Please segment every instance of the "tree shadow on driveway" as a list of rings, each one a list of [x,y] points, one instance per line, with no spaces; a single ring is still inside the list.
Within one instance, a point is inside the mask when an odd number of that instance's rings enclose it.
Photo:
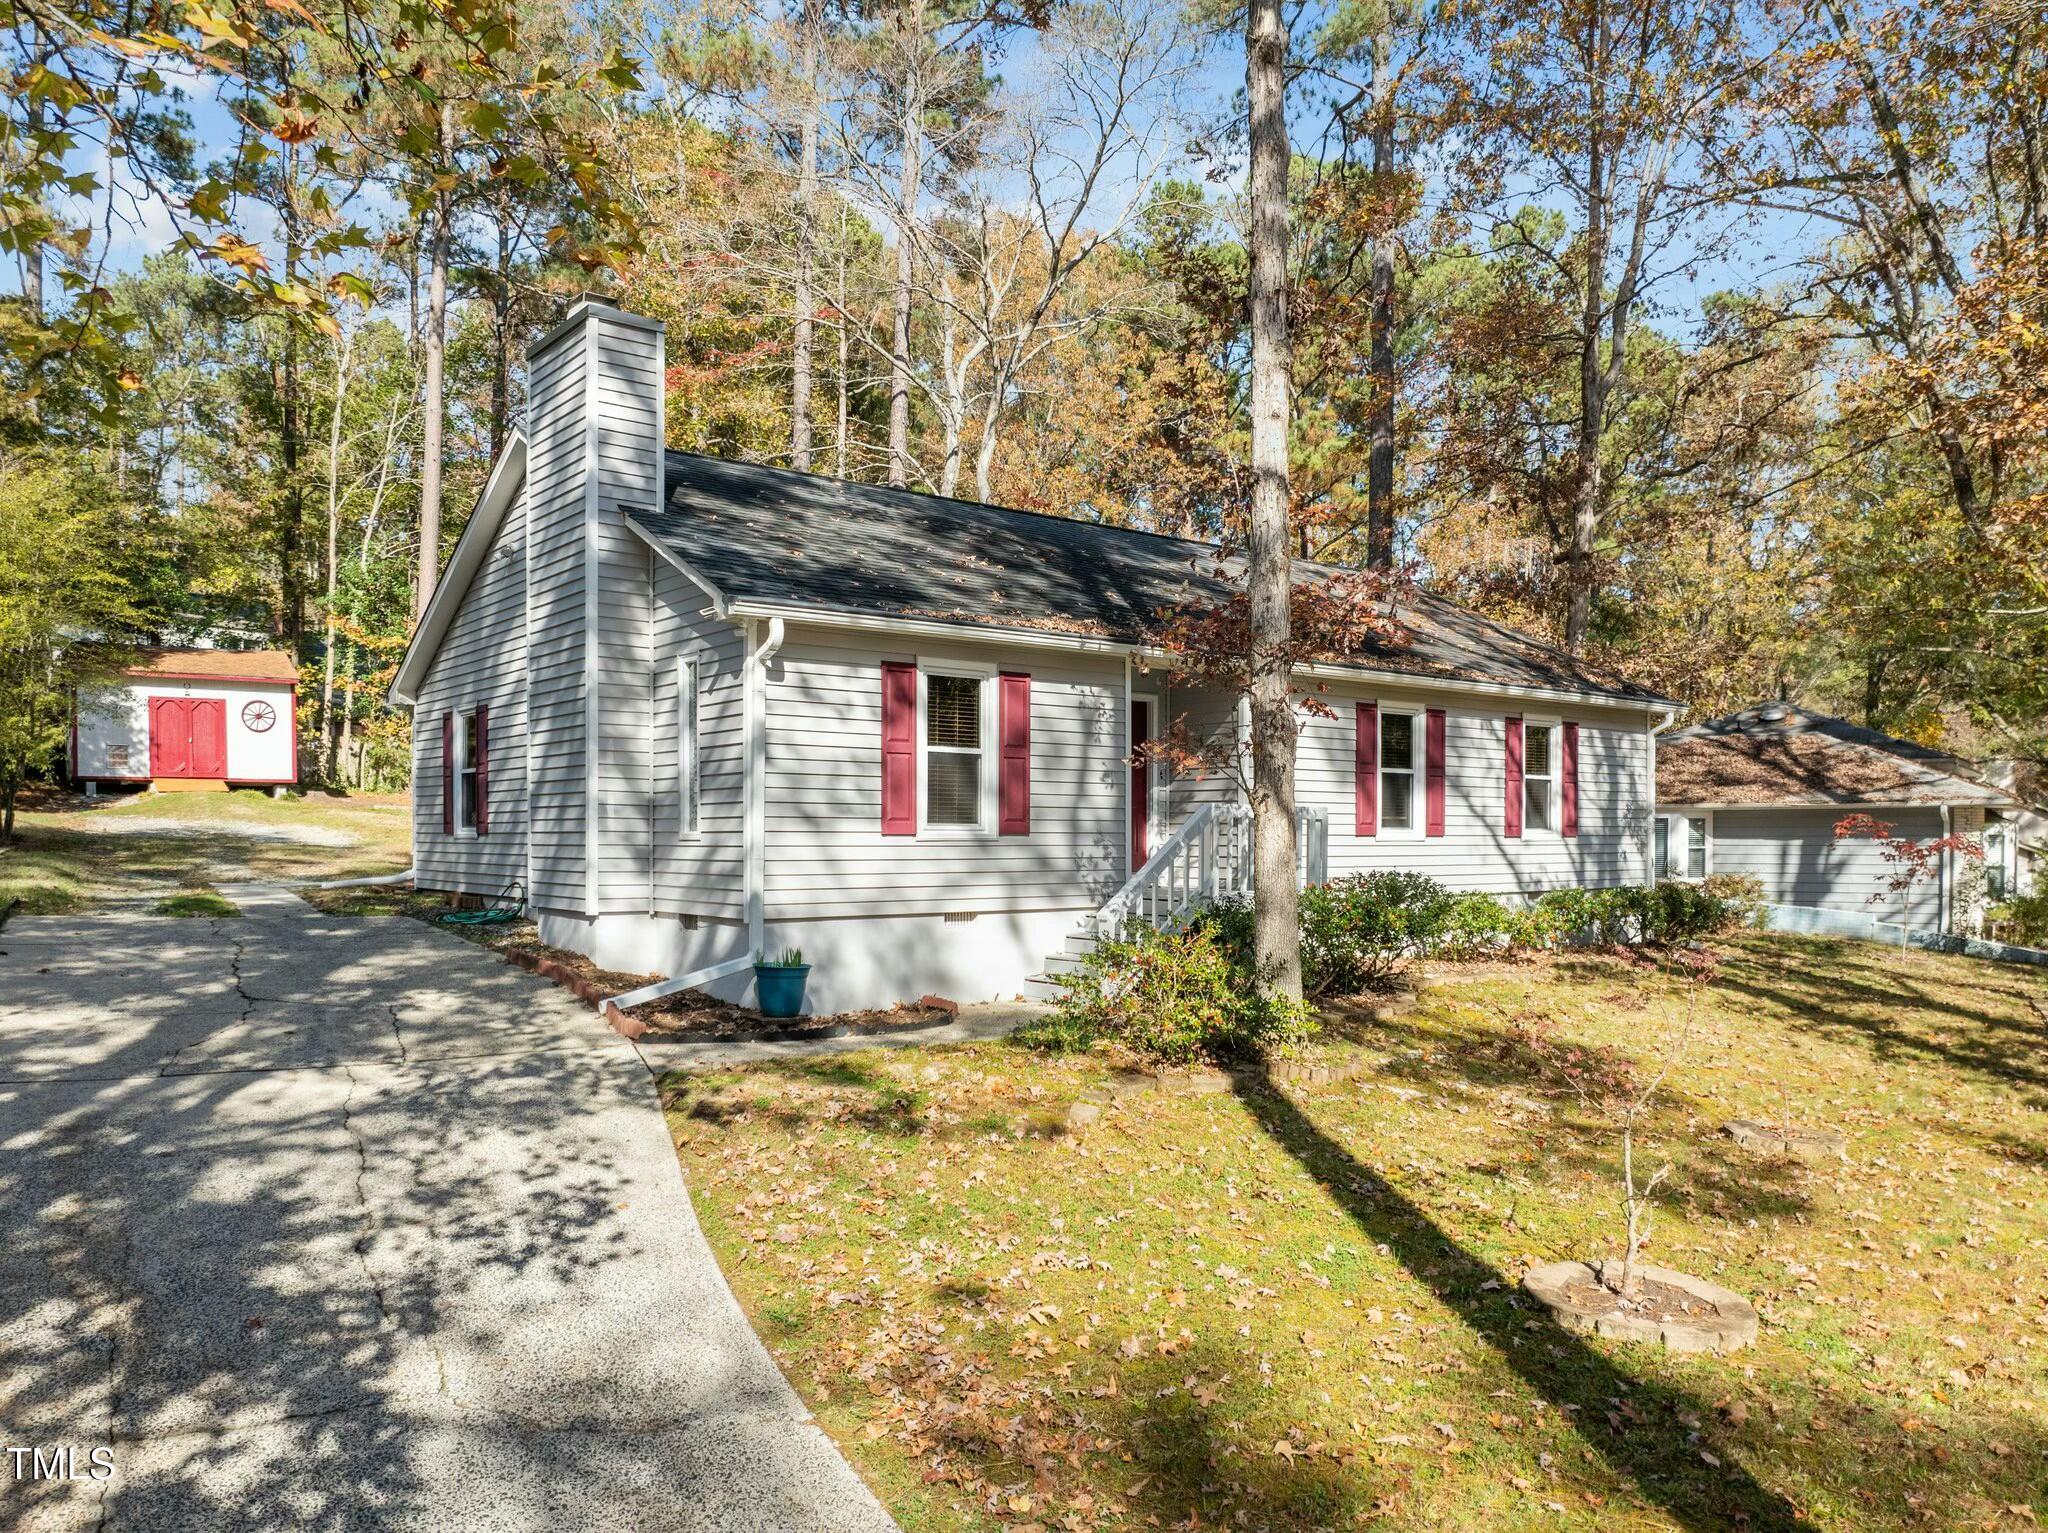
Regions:
[[[1267,1134],[1322,1186],[1367,1239],[1382,1246],[1541,1397],[1570,1416],[1586,1444],[1682,1528],[1702,1530],[1740,1526],[1758,1533],[1811,1527],[1791,1504],[1745,1471],[1729,1445],[1681,1421],[1682,1416],[1706,1422],[1713,1412],[1685,1392],[1629,1373],[1543,1312],[1509,1302],[1515,1285],[1500,1270],[1460,1245],[1422,1208],[1314,1123],[1262,1070],[1250,1069],[1235,1077],[1238,1097]],[[1602,1431],[1617,1400],[1631,1400],[1635,1421]],[[1711,1469],[1700,1455],[1704,1450],[1720,1462]]]

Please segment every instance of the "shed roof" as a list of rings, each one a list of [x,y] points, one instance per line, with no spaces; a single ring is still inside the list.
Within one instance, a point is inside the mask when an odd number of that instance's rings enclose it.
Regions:
[[[297,681],[297,666],[289,651],[271,649],[253,650],[154,648],[140,651],[136,663],[126,668],[125,674],[137,677],[290,683]]]
[[[1228,596],[1242,561],[1220,558],[1214,545],[1075,519],[868,485],[673,451],[667,455],[665,504],[658,510],[628,513],[639,527],[712,583],[726,599],[1003,629],[1065,632],[1135,643],[1154,637],[1164,609]],[[1603,696],[1631,704],[1662,704],[1659,695],[1430,593],[1402,599],[1396,615],[1410,636],[1406,644],[1377,644],[1340,662],[1371,670]],[[1297,560],[1297,581],[1328,578],[1333,568]]]
[[[1669,806],[1924,805],[2011,806],[2012,796],[1973,779],[1973,767],[1956,757],[1849,722],[1782,703],[1770,703],[1670,733],[1659,739],[1657,757],[1657,802]]]

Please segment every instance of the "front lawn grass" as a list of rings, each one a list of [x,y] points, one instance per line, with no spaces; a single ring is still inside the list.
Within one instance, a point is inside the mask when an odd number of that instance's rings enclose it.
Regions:
[[[1728,943],[1687,1063],[1675,1073],[1637,1152],[1675,1165],[1653,1221],[1652,1259],[1722,1281],[1759,1304],[1761,1342],[1727,1358],[1682,1356],[1568,1335],[1520,1299],[1516,1282],[1535,1263],[1612,1252],[1619,1242],[1617,1147],[1526,1047],[1536,1018],[1586,1048],[1646,1059],[1680,1014],[1676,986],[1619,958],[1582,957],[1446,979],[1411,1014],[1327,1047],[1360,1070],[1341,1085],[1283,1088],[1250,1073],[1222,1096],[1141,1091],[1078,1135],[1060,1131],[1064,1106],[1110,1073],[1104,1059],[1038,1057],[1012,1045],[850,1056],[665,1078],[663,1095],[700,1218],[734,1288],[793,1382],[906,1528],[1887,1528],[2028,1527],[2048,1511],[2048,975],[1854,943],[1745,935]],[[1754,1159],[1717,1133],[1727,1118],[1781,1115],[1845,1131],[1849,1159],[1820,1165]]]
[[[219,793],[138,794],[111,798],[89,808],[74,798],[65,807],[19,811],[14,842],[0,846],[0,906],[20,897],[22,915],[58,914],[84,908],[103,896],[238,879],[340,879],[401,871],[410,864],[410,817],[402,798],[331,796],[319,793],[275,799],[260,790]],[[344,844],[309,844],[289,837],[304,831]],[[123,829],[137,822],[157,822],[147,828]]]
[[[152,908],[154,914],[180,918],[213,918],[240,917],[241,909],[211,888],[197,888],[170,895],[158,901]]]

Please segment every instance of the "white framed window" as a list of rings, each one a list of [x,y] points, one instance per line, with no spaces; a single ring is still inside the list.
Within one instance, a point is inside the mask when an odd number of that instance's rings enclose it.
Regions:
[[[1654,854],[1655,870],[1658,877],[1685,880],[1699,880],[1706,877],[1709,869],[1710,824],[1706,816],[1661,815],[1656,818],[1654,830]]]
[[[455,827],[458,835],[476,835],[478,827],[478,806],[477,777],[479,753],[477,712],[471,710],[460,715],[455,744],[456,754],[453,777],[456,797]]]
[[[985,832],[993,825],[992,670],[949,663],[919,665],[918,761],[920,828],[942,834]]]
[[[1420,774],[1418,763],[1421,749],[1422,719],[1418,713],[1381,710],[1379,717],[1379,824],[1382,831],[1413,831],[1419,823],[1417,785]]]
[[[1557,781],[1559,727],[1553,723],[1525,722],[1523,778],[1525,832],[1557,832],[1560,826]]]
[[[677,749],[679,825],[681,834],[689,838],[700,834],[701,792],[700,735],[700,672],[698,659],[680,656],[677,663]]]

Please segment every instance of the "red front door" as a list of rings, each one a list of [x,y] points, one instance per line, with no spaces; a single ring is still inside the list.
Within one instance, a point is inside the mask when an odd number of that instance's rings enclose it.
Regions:
[[[150,768],[152,777],[175,778],[225,779],[226,774],[225,701],[218,698],[158,698],[150,699],[149,720]]]
[[[1150,812],[1149,791],[1152,764],[1142,756],[1139,748],[1152,739],[1151,706],[1148,701],[1135,699],[1131,702],[1130,733],[1133,749],[1130,784],[1131,816],[1131,869],[1134,874],[1150,858],[1148,829]]]

